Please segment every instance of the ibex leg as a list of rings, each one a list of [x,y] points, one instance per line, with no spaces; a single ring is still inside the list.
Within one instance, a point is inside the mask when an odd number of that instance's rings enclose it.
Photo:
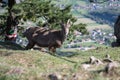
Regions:
[[[54,47],[49,47],[49,51],[53,53],[56,52],[56,48]]]
[[[30,43],[30,41],[25,48],[27,50],[33,48],[35,44],[34,43]]]

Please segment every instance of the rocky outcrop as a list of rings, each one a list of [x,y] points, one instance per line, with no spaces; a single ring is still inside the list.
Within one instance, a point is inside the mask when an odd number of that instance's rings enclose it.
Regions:
[[[116,37],[116,42],[114,42],[112,43],[112,47],[119,47],[120,45],[120,15],[119,15],[114,25],[114,34]]]

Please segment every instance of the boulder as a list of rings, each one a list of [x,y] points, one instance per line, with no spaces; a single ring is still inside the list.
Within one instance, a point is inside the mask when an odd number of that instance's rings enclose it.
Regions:
[[[100,65],[98,64],[103,64],[102,61],[93,56],[91,56],[90,59],[90,64],[95,64]]]
[[[115,35],[117,39],[116,38],[116,43],[115,43],[117,47],[120,46],[120,15],[119,15],[114,25],[114,35]],[[112,44],[113,44],[113,43],[112,42]]]
[[[113,62],[113,61],[108,53],[103,60],[105,62]]]
[[[119,44],[116,40],[116,42],[112,42],[111,46],[114,47],[119,47],[120,46],[120,42]]]
[[[119,67],[118,65],[119,64],[115,62],[112,62],[108,63],[105,67],[105,72],[109,74],[115,74],[113,73],[117,71],[115,69]]]

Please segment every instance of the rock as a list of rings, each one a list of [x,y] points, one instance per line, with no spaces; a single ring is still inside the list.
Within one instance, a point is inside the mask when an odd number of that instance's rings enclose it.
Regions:
[[[51,74],[47,76],[49,77],[48,78],[51,80],[58,80],[57,76],[55,74]]]
[[[119,15],[114,25],[114,35],[115,35],[117,39],[116,42],[119,43],[119,47],[120,45],[120,15]],[[117,45],[116,47],[118,47]]]
[[[110,58],[110,55],[108,54],[104,57],[109,58]]]
[[[105,62],[113,62],[112,58],[111,60],[110,58],[111,58],[109,54],[108,54],[104,57],[106,58],[102,60]]]
[[[116,42],[112,42],[111,46],[114,47],[119,47],[120,45],[120,43]]]
[[[104,63],[100,60],[98,59],[97,59],[96,61],[97,63],[95,64],[99,65]]]
[[[49,74],[48,77],[50,80],[62,80],[63,78],[63,76],[57,73],[52,73],[54,74]]]
[[[88,70],[89,66],[90,67],[92,66],[89,64],[82,64],[82,68],[86,70]]]
[[[95,64],[96,60],[97,59],[93,56],[91,56],[90,59],[90,64]]]
[[[79,77],[80,75],[76,73],[75,72],[72,76],[72,80],[79,80]]]
[[[112,62],[114,61],[108,58],[106,58],[102,60],[105,62]]]
[[[98,59],[93,56],[91,56],[90,59],[90,64],[103,64],[101,60]]]
[[[105,67],[105,72],[109,74],[114,73],[116,68],[118,67],[118,64],[115,62],[112,62],[108,63]]]

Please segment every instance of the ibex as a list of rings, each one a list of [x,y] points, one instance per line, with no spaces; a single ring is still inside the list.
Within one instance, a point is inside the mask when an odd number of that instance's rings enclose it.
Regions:
[[[25,49],[29,49],[33,48],[35,44],[41,47],[48,47],[49,51],[54,52],[56,52],[56,48],[60,48],[63,43],[63,42],[68,34],[69,33],[69,29],[71,25],[71,23],[69,19],[66,24],[63,24],[62,22],[61,26],[61,30],[51,30],[39,27],[31,27],[26,30],[23,35],[27,38],[29,42]]]

